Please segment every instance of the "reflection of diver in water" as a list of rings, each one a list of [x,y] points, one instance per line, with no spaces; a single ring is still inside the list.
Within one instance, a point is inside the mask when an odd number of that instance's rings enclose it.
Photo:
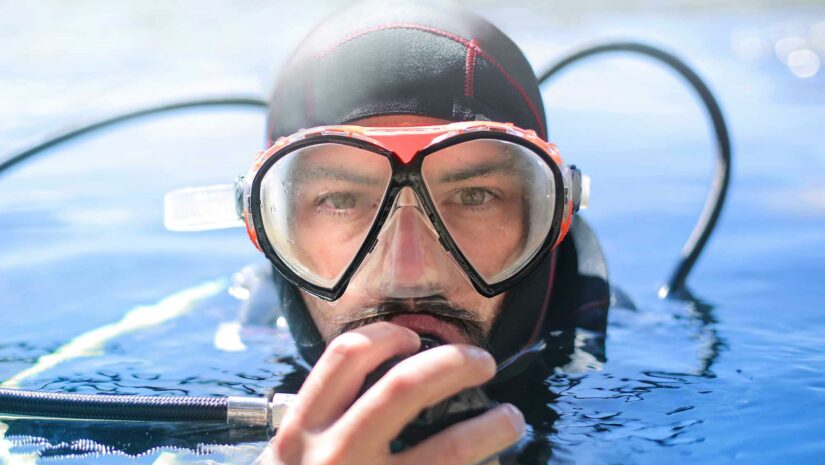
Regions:
[[[366,2],[332,16],[309,35],[283,71],[271,103],[268,137],[274,145],[260,155],[238,191],[250,237],[274,264],[273,282],[281,314],[273,315],[265,300],[249,300],[245,314],[248,325],[284,316],[303,358],[314,367],[267,454],[294,459],[321,446],[346,454],[366,454],[340,457],[362,463],[384,459],[400,430],[424,408],[482,383],[493,401],[514,404],[518,409],[499,406],[461,421],[421,442],[422,437],[394,449],[405,457],[437,462],[456,444],[466,444],[459,462],[474,463],[513,444],[523,433],[523,416],[538,431],[550,431],[555,417],[544,381],[553,368],[567,363],[578,346],[601,361],[605,359],[604,336],[610,302],[626,300],[620,292],[611,292],[604,260],[594,233],[574,212],[586,201],[587,184],[576,168],[565,165],[555,147],[545,142],[546,130],[539,83],[519,49],[494,26],[474,15],[453,8]],[[365,377],[389,358],[398,363],[358,398]],[[694,245],[688,272],[719,212],[712,208]],[[550,453],[538,442],[521,451],[527,463]],[[400,358],[418,351],[420,336],[430,337],[438,347],[405,359]],[[578,328],[587,330],[590,338],[576,338]],[[688,271],[683,268],[675,282],[683,283]],[[252,296],[266,292],[264,285],[253,289]],[[492,357],[472,348],[483,346]]]

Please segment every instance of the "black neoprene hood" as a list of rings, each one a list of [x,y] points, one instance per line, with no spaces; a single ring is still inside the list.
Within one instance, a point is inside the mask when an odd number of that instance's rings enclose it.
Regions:
[[[546,137],[545,117],[541,97],[534,72],[520,49],[497,28],[481,17],[443,1],[437,4],[408,1],[381,0],[360,2],[335,13],[317,26],[302,43],[284,68],[272,97],[269,130],[270,140],[313,126],[345,123],[367,117],[396,114],[421,115],[455,121],[488,120],[513,123],[521,127],[534,130],[542,137]]]
[[[419,115],[454,121],[482,120],[513,123],[546,138],[545,114],[536,77],[525,56],[512,40],[485,19],[445,2],[429,3],[398,0],[374,0],[357,3],[333,14],[314,28],[298,48],[283,69],[272,96],[268,127],[269,142],[303,128],[351,122],[362,118],[390,115]],[[545,322],[559,321],[558,316],[547,314],[559,299],[579,305],[577,297],[553,291],[560,253],[546,254],[536,269],[506,293],[499,316],[490,333],[491,351],[497,360],[503,361],[549,330]],[[283,311],[301,355],[311,364],[315,363],[326,346],[297,288],[275,272],[275,279]],[[574,251],[567,254],[574,262],[566,268],[576,274]]]

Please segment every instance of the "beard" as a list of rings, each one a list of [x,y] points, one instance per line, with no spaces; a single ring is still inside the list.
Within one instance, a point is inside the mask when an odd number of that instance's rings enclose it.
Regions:
[[[388,321],[396,316],[404,314],[427,315],[445,322],[453,326],[464,335],[469,343],[489,351],[490,347],[487,332],[481,319],[471,311],[451,304],[446,298],[440,295],[426,297],[405,299],[389,298],[342,318],[336,320],[336,336],[362,326],[381,321]]]

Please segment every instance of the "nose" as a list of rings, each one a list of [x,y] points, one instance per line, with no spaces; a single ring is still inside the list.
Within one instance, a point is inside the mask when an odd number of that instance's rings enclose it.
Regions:
[[[427,236],[432,234],[427,228],[426,221],[417,205],[413,203],[400,203],[409,199],[399,199],[400,201],[393,214],[395,216],[391,234],[388,238],[390,250],[387,256],[387,264],[395,279],[399,284],[404,283],[412,284],[419,281],[426,272],[426,261],[427,247],[433,244],[428,244]]]
[[[383,238],[386,252],[383,256],[381,286],[385,295],[389,297],[408,298],[429,296],[439,291],[444,277],[440,271],[444,260],[440,255],[440,246],[437,234],[424,213],[417,195],[411,188],[407,187],[400,192],[389,218],[389,223]]]

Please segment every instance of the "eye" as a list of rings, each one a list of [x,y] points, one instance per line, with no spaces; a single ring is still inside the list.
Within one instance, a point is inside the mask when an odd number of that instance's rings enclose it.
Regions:
[[[481,188],[466,188],[460,190],[457,194],[458,203],[464,206],[471,207],[476,207],[481,206],[492,200],[494,196],[489,190]]]
[[[318,207],[336,210],[350,210],[354,208],[357,202],[356,196],[350,193],[340,192],[334,192],[323,195],[317,200],[316,204]]]

